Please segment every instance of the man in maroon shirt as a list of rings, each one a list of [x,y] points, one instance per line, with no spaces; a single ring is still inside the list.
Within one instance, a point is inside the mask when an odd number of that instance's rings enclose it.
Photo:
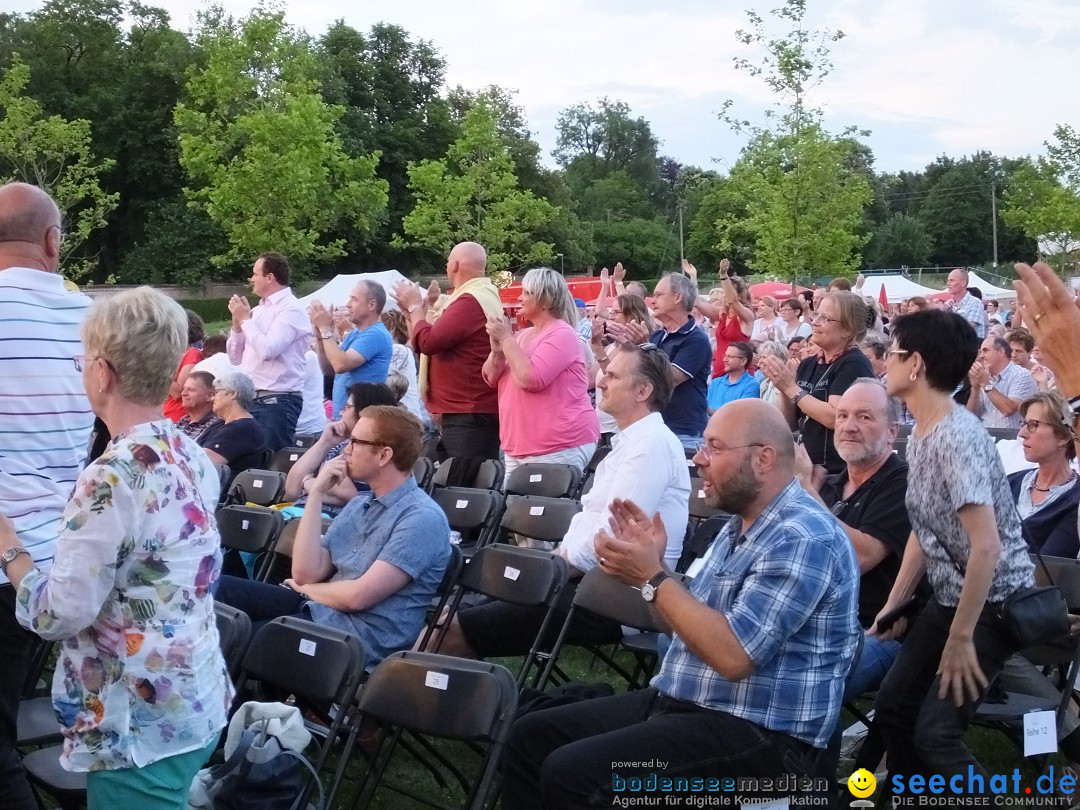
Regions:
[[[486,328],[487,317],[504,317],[498,291],[486,276],[486,252],[482,246],[471,241],[455,245],[449,254],[446,272],[453,292],[445,302],[437,305],[439,290],[434,282],[425,298],[415,283],[401,282],[394,288],[394,298],[409,321],[411,339],[421,358],[419,377],[421,395],[429,412],[440,424],[442,435],[439,456],[497,458],[500,450],[497,393],[483,381],[481,370],[491,348]]]

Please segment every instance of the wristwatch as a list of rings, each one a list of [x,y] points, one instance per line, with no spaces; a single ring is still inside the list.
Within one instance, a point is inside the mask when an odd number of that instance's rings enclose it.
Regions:
[[[666,571],[662,571],[645,583],[641,589],[642,598],[647,602],[654,602],[658,587],[662,582],[671,577]]]
[[[407,308],[407,314],[411,314],[415,311],[420,307],[420,303],[414,303]]]
[[[804,390],[800,390],[797,394],[790,398],[793,405],[797,406],[803,397],[809,396],[809,392]]]
[[[29,557],[29,553],[25,548],[19,547],[12,547],[0,554],[0,572],[6,576],[8,565],[13,561],[21,554],[27,554]]]
[[[985,385],[984,385],[983,389],[985,392],[989,392],[995,389],[994,383],[990,382]]]
[[[326,340],[330,339],[334,337],[334,333],[333,329],[326,329],[321,332],[321,339]]]

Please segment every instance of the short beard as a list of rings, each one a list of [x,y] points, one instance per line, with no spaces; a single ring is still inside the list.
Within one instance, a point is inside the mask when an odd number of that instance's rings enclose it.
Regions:
[[[850,456],[842,449],[843,445],[834,438],[837,453],[847,465],[865,465],[884,456],[889,444],[889,438],[887,434],[875,445],[863,444],[862,449],[855,454]]]
[[[753,474],[750,462],[748,458],[732,475],[719,484],[713,482],[712,491],[706,499],[706,504],[713,508],[718,508],[730,514],[740,514],[745,507],[755,499],[760,490],[760,486]]]

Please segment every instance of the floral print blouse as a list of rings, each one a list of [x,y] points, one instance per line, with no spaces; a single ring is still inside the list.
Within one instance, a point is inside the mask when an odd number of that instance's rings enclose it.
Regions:
[[[234,691],[220,650],[210,588],[220,574],[221,551],[214,513],[219,491],[219,476],[204,451],[167,419],[138,425],[114,438],[103,454],[83,471],[63,515],[55,559],[49,572],[34,569],[21,580],[15,612],[20,623],[43,638],[61,642],[53,683],[53,702],[65,737],[61,764],[74,771],[137,767],[207,746],[223,728]]]

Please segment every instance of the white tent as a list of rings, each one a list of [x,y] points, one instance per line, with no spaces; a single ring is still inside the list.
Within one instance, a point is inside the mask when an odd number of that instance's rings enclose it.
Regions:
[[[298,300],[306,307],[313,301],[318,300],[331,311],[336,306],[345,306],[352,290],[359,281],[364,280],[377,282],[386,289],[387,295],[386,309],[397,309],[397,305],[392,296],[393,287],[398,281],[407,280],[398,270],[391,270],[380,272],[337,275],[318,290]]]
[[[1010,298],[1015,297],[1016,293],[1011,289],[998,287],[979,276],[973,271],[969,271],[969,287],[976,287],[981,291],[983,300],[989,299]]]
[[[890,304],[899,303],[914,296],[921,296],[925,297],[936,294],[942,291],[925,287],[901,275],[868,275],[861,291],[864,296],[872,297],[875,301],[879,300],[881,286],[884,286],[887,299]]]

